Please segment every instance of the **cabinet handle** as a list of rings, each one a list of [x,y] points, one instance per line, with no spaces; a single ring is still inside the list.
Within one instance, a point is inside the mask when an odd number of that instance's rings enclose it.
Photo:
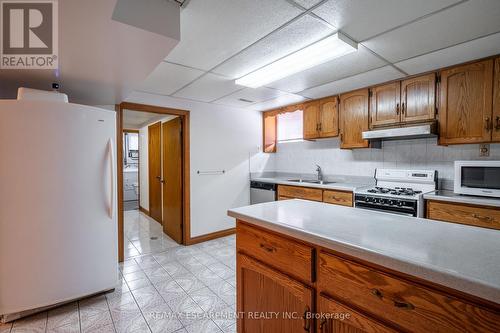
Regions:
[[[489,216],[485,216],[479,215],[475,213],[474,213],[471,215],[475,218],[485,222],[490,222],[492,219],[493,218]]]
[[[400,105],[398,102],[396,105],[396,114],[399,115],[400,111]]]
[[[373,295],[382,301],[386,302],[393,305],[395,307],[406,310],[412,310],[415,308],[413,304],[393,298],[384,296],[384,294],[378,289],[372,289],[371,292]]]
[[[322,125],[323,124],[319,123],[319,131],[323,130],[322,129]]]
[[[273,247],[262,243],[261,242],[260,247],[268,252],[274,252],[276,249]]]
[[[310,311],[310,307],[306,305],[305,310],[303,316],[303,327],[304,331],[309,332],[310,330],[310,317],[309,315]]]
[[[488,117],[486,118],[485,119],[485,129],[486,131],[490,131],[491,126],[490,122],[490,118]]]
[[[497,116],[496,119],[496,123],[495,128],[496,130],[500,130],[500,116]]]
[[[405,115],[403,114],[405,114],[405,102],[402,103],[401,114]]]

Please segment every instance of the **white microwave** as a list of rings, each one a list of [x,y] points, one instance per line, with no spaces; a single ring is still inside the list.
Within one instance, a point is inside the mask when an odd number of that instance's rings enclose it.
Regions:
[[[496,197],[500,197],[500,161],[455,161],[455,169],[454,192],[458,194]]]

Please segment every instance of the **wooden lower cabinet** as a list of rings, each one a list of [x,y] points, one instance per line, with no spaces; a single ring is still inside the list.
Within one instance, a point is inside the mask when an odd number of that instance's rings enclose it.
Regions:
[[[469,225],[500,230],[500,208],[475,205],[471,205],[459,203],[446,202],[430,200],[427,200],[426,205],[426,218],[431,219]]]
[[[322,201],[326,203],[334,204],[352,207],[353,205],[353,193],[349,191],[331,190],[314,188],[310,188],[297,186],[282,185],[278,185],[278,200],[298,199],[302,199],[314,201]]]
[[[237,323],[239,333],[276,333],[313,332],[313,323],[310,314],[314,305],[313,290],[309,287],[266,265],[243,254],[237,254],[237,304],[239,313],[244,312],[243,316],[239,317]]]

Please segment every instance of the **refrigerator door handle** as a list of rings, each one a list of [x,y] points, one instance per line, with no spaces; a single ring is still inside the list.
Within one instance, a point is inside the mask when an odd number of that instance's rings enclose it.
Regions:
[[[108,141],[108,155],[110,166],[110,193],[109,195],[110,199],[109,204],[110,204],[108,212],[110,218],[113,218],[114,214],[114,180],[115,176],[114,171],[114,160],[113,143],[111,137]]]

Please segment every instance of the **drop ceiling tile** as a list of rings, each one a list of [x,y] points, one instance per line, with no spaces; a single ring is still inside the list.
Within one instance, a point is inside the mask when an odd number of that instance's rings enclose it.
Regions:
[[[281,58],[323,38],[335,32],[316,19],[316,18],[306,15],[257,43],[243,52],[214,69],[214,72],[222,74],[234,78],[238,78]]]
[[[303,96],[311,98],[320,98],[354,90],[361,88],[388,81],[397,79],[403,77],[403,74],[395,69],[391,66],[385,66],[380,68],[372,70],[368,72],[357,75],[322,85],[311,89],[306,90],[300,93]]]
[[[320,6],[316,9],[313,12],[358,41],[362,41],[370,37],[388,30],[427,14],[443,8],[459,1],[457,0],[428,0],[424,1],[406,0],[379,0],[375,1],[357,0],[331,0]]]
[[[181,40],[166,59],[177,63],[201,69],[208,70],[279,27],[302,12],[299,9],[285,1],[251,0],[228,1],[224,0],[192,0],[181,12]]]
[[[210,102],[243,88],[235,84],[234,81],[228,78],[210,73],[208,73],[181,90],[174,94],[173,96],[206,102]]]
[[[304,101],[304,100],[308,99],[302,96],[294,94],[285,93],[273,100],[265,101],[260,103],[256,103],[248,107],[250,109],[260,111],[270,110],[276,108]]]
[[[390,61],[396,62],[457,44],[500,31],[500,0],[476,0],[463,3],[459,5],[400,28],[367,41],[364,44]]]
[[[295,93],[317,86],[361,73],[373,69],[383,66],[387,63],[370,53],[363,45],[358,45],[358,51],[333,60],[323,64],[293,75],[269,84],[266,86],[289,92]]]
[[[138,88],[137,90],[154,93],[169,95],[176,91],[196,78],[202,75],[205,72],[198,70],[189,68],[173,64],[162,62],[155,69]]]
[[[230,95],[224,97],[216,101],[214,103],[227,105],[237,107],[246,107],[254,103],[270,100],[278,97],[287,93],[277,90],[264,87],[261,87],[256,89],[248,88],[238,91]],[[243,102],[241,99],[248,100]]]
[[[500,33],[498,33],[454,46],[403,61],[396,64],[398,67],[410,74],[416,74],[441,68],[493,55],[500,54]]]
[[[322,1],[323,0],[293,0],[294,2],[303,7],[307,9],[311,8],[312,7]]]

